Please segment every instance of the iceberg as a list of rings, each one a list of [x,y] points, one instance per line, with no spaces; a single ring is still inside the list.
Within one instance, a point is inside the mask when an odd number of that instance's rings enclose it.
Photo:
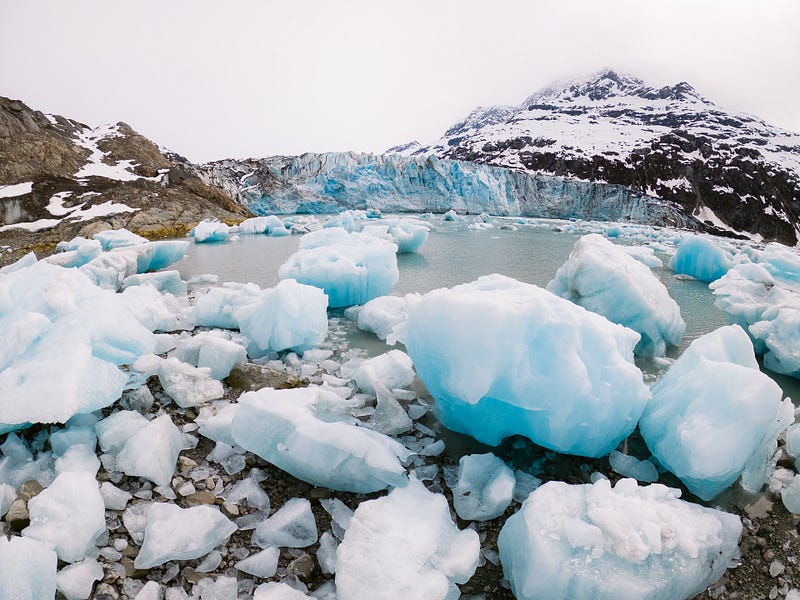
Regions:
[[[476,572],[481,544],[477,533],[471,529],[459,530],[452,520],[446,498],[442,495],[429,492],[422,483],[412,478],[406,487],[394,489],[387,497],[362,502],[356,510],[337,552],[335,583],[338,597],[342,600],[373,600],[378,589],[384,598],[414,598],[418,600],[441,600],[459,597],[459,591],[455,584],[465,583]]]
[[[666,288],[646,266],[631,256],[624,248],[613,243],[598,234],[590,234],[580,238],[576,243],[566,263],[560,267],[554,278],[547,286],[548,291],[604,316],[611,321],[632,329],[640,334],[641,338],[634,350],[635,354],[649,357],[665,355],[667,345],[678,346],[685,331],[685,323],[681,316],[679,305],[670,297]]]
[[[388,344],[393,345],[394,341],[391,336],[394,328],[406,320],[406,299],[395,296],[380,296],[361,306],[356,306],[349,308],[345,311],[345,316],[355,320],[359,329],[374,333],[379,339],[387,341]]]
[[[124,228],[115,230],[107,230],[93,234],[93,239],[99,241],[104,251],[112,250],[116,248],[132,246],[147,243],[147,239],[131,232]]]
[[[196,243],[206,243],[228,241],[230,227],[224,223],[222,223],[215,219],[205,219],[199,223],[192,229],[191,233]]]
[[[294,279],[301,283],[318,287],[324,290],[328,297],[330,307],[335,308],[363,304],[377,297],[388,294],[399,278],[396,254],[397,246],[393,243],[365,232],[349,233],[341,228],[330,228],[309,233],[302,238],[299,250],[288,258],[279,270],[280,279]]]
[[[712,282],[723,276],[733,265],[732,256],[709,238],[694,235],[685,237],[680,243],[676,253],[670,260],[669,267],[677,274],[687,275],[704,282]]]
[[[681,491],[658,484],[639,487],[633,479],[622,479],[612,488],[608,480],[602,479],[594,484],[570,485],[560,482],[548,482],[532,492],[519,511],[507,520],[499,535],[498,545],[503,571],[517,599],[615,600],[641,598],[668,600],[691,598],[718,580],[738,553],[738,541],[743,527],[737,516],[679,500]]]
[[[468,284],[435,290],[408,304],[408,317],[397,337],[404,342],[420,378],[434,398],[440,420],[449,429],[468,434],[488,445],[497,445],[504,438],[518,433],[545,447],[562,452],[594,457],[605,456],[633,431],[650,395],[641,373],[632,360],[640,335],[536,286],[494,274]]]
[[[389,390],[408,387],[413,381],[415,377],[412,361],[409,356],[400,350],[393,350],[367,360],[354,372],[352,378],[361,390],[367,393],[374,394],[379,390],[387,389]]]
[[[366,493],[382,490],[389,486],[403,486],[407,480],[406,471],[401,461],[406,460],[411,454],[403,445],[384,435],[366,428],[356,426],[353,418],[344,423],[345,416],[335,414],[341,410],[342,399],[334,393],[315,386],[304,388],[277,390],[267,388],[242,394],[231,423],[231,435],[237,444],[300,479],[317,486],[343,491]]]
[[[245,235],[249,235],[262,234],[275,237],[280,237],[290,235],[290,230],[286,228],[282,220],[278,217],[274,215],[265,216],[250,218],[245,220],[238,225],[238,233]]]
[[[738,325],[724,327],[695,340],[652,389],[652,398],[646,407],[639,424],[640,431],[649,449],[660,463],[683,481],[692,493],[705,500],[712,499],[738,479],[748,467],[758,469],[767,468],[752,462],[767,463],[777,448],[776,437],[793,422],[793,406],[790,399],[782,400],[782,389],[759,369],[750,339]],[[764,472],[748,479],[747,486],[751,492],[757,492],[769,476]]]
[[[218,380],[223,380],[229,375],[232,368],[237,364],[246,361],[247,355],[245,348],[231,339],[225,333],[217,331],[210,331],[197,334],[179,344],[169,355],[191,365],[203,368],[209,368],[211,377]]]

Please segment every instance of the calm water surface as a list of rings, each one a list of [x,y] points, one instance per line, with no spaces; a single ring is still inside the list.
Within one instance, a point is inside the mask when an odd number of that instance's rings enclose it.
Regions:
[[[400,278],[392,293],[398,295],[414,292],[424,293],[433,289],[470,282],[483,275],[498,273],[544,287],[567,258],[578,236],[522,226],[516,231],[497,228],[480,231],[465,230],[464,225],[438,222],[419,253],[398,256]],[[273,238],[265,236],[243,236],[237,241],[221,244],[192,244],[187,257],[176,266],[184,279],[207,273],[218,275],[221,281],[253,282],[264,288],[278,284],[278,268],[298,247],[300,236]],[[714,306],[712,293],[703,282],[678,280],[666,266],[653,270],[679,305],[687,327],[681,346],[668,352],[670,357],[676,358],[692,340],[727,323],[725,314]],[[370,355],[386,351],[386,346],[372,335],[353,329],[349,337],[350,345],[364,348]],[[791,378],[774,376],[789,396],[800,399],[800,382]],[[656,374],[660,369],[650,361],[638,361],[639,366],[647,373]],[[660,256],[666,265],[668,257]]]

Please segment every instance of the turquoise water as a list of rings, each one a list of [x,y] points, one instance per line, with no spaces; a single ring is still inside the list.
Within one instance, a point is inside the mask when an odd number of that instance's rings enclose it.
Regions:
[[[414,292],[423,293],[439,287],[447,287],[472,281],[483,275],[499,273],[544,287],[567,258],[578,236],[523,226],[516,230],[498,228],[480,231],[466,230],[463,224],[440,223],[430,234],[420,253],[398,256],[400,278],[392,293],[398,295]],[[278,283],[278,268],[297,248],[300,236],[273,238],[265,236],[243,236],[238,241],[222,244],[192,244],[187,257],[176,265],[184,279],[207,273],[218,275],[221,281],[253,282],[265,288]],[[667,353],[672,358],[677,357],[692,340],[727,323],[725,314],[714,306],[714,297],[705,283],[676,279],[667,266],[653,270],[679,304],[687,329],[681,345]],[[376,338],[353,327],[347,339],[351,346],[364,348],[371,355],[386,351],[386,346]],[[791,397],[800,399],[800,381],[771,374]],[[652,378],[664,369],[651,361],[641,360],[636,363]],[[666,265],[669,258],[660,255]]]

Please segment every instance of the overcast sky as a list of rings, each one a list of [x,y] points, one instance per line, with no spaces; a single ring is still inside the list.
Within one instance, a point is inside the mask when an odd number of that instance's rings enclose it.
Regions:
[[[70,117],[93,126],[123,120],[155,141],[197,161],[339,150],[378,151],[409,140],[431,141],[478,105],[515,104],[555,79],[585,75],[609,66],[659,85],[686,81],[722,107],[759,116],[786,129],[800,132],[800,0],[735,0],[527,1],[333,0],[134,0],[125,3],[106,0],[0,0],[0,94],[22,100],[33,108]]]

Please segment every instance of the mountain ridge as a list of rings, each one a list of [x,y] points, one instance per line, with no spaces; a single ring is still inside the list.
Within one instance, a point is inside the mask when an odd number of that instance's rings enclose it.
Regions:
[[[452,126],[439,139],[427,144],[414,143],[388,149],[407,156],[433,154],[439,157],[620,185],[679,204],[689,213],[713,226],[795,245],[798,240],[798,215],[800,211],[800,135],[775,127],[754,116],[724,111],[685,82],[656,88],[635,77],[605,70],[586,77],[565,81],[540,89],[516,106],[479,107]]]

